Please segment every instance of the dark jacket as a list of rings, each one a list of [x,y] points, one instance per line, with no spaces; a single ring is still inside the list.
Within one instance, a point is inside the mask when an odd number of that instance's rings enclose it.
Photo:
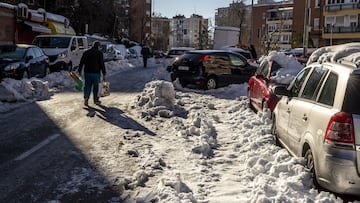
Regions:
[[[143,48],[142,46],[141,53],[144,58],[148,58],[150,54],[150,49],[146,46],[144,46]]]
[[[103,53],[99,50],[93,47],[92,48],[84,52],[84,54],[82,55],[78,71],[80,74],[84,65],[84,73],[98,73],[102,72],[104,76],[105,74],[106,76],[106,71],[103,58]]]

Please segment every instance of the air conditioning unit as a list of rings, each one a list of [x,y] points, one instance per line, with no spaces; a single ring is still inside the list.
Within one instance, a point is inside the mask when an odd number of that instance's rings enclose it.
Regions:
[[[17,17],[21,18],[25,18],[25,20],[28,16],[28,8],[26,4],[20,3],[19,5],[18,3],[17,10]]]

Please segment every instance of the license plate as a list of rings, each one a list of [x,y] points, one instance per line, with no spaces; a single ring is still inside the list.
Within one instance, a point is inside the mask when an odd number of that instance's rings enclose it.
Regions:
[[[178,70],[189,70],[189,67],[187,66],[178,66]]]

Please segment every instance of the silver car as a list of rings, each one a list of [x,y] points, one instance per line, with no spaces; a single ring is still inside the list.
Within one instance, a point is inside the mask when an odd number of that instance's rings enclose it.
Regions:
[[[279,87],[275,88],[275,94],[283,96],[275,107],[273,114],[273,123],[272,132],[275,136],[277,143],[283,146],[294,156],[301,157],[305,157],[306,163],[313,175],[314,183],[319,185],[331,191],[341,194],[347,194],[360,195],[360,189],[360,76],[360,69],[358,64],[338,60],[336,61],[319,63],[315,62],[307,65],[296,77],[288,87]]]

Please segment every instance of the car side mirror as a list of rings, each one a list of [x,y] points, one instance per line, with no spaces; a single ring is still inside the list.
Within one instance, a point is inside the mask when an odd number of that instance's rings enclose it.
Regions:
[[[273,89],[274,94],[282,96],[292,97],[292,92],[287,89],[287,87],[283,86],[278,86],[274,87],[274,91]]]
[[[76,50],[76,46],[71,46],[71,51],[72,51]]]

